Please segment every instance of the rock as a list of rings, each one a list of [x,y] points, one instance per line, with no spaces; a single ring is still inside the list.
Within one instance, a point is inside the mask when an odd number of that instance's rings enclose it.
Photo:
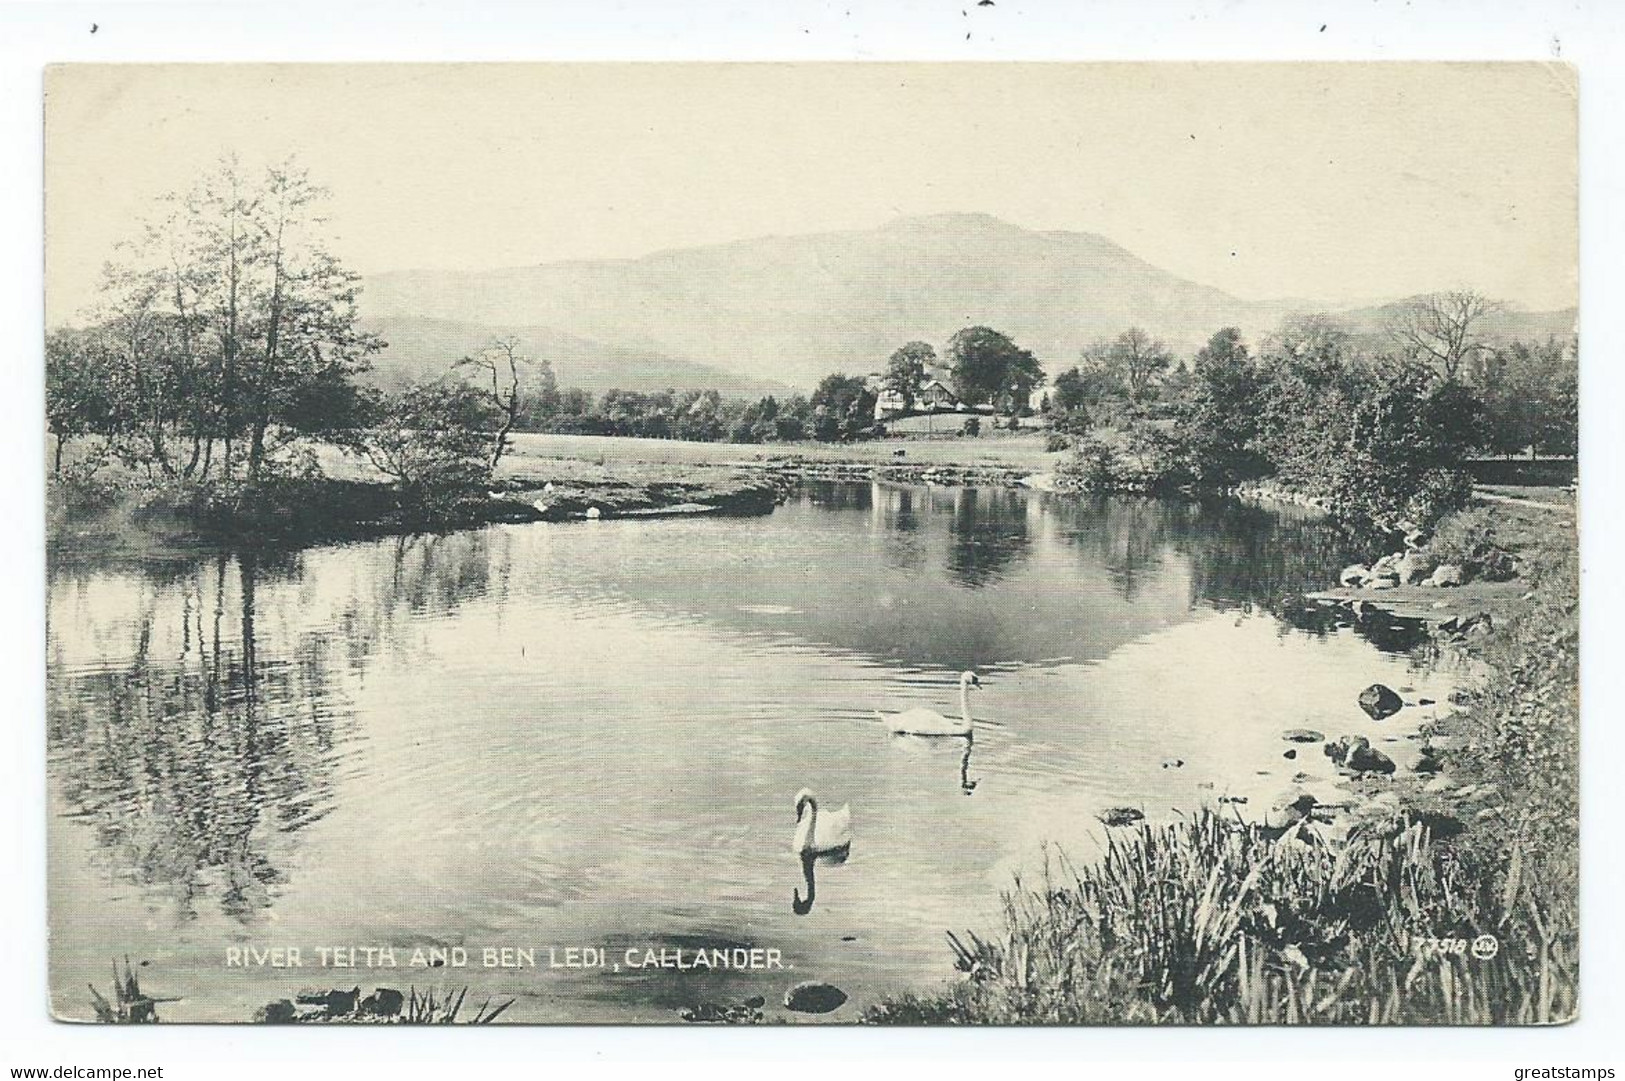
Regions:
[[[1163,769],[1176,768],[1181,768],[1184,764],[1183,759],[1174,758],[1164,760],[1161,764]]]
[[[1418,700],[1418,705],[1425,706],[1435,704],[1435,699],[1424,697],[1420,697]]]
[[[843,991],[831,984],[812,981],[806,981],[795,985],[787,991],[784,1000],[785,1007],[796,1012],[820,1014],[832,1012],[844,1004],[848,997]]]
[[[1349,749],[1346,764],[1349,769],[1355,772],[1368,772],[1391,774],[1395,772],[1397,766],[1392,759],[1382,752],[1373,748],[1361,738]]]
[[[1326,742],[1323,747],[1323,754],[1332,759],[1335,764],[1342,765],[1346,762],[1350,743],[1349,737],[1344,737],[1338,740]]]
[[[1510,580],[1516,576],[1516,565],[1510,553],[1498,548],[1492,548],[1478,559],[1477,573],[1479,577],[1492,582],[1501,582]]]
[[[294,996],[297,1004],[320,1006],[323,1015],[329,1018],[347,1017],[355,1013],[360,997],[360,988],[357,986],[350,990],[333,989],[326,991],[303,991]]]
[[[1413,550],[1404,554],[1394,567],[1398,571],[1400,583],[1406,585],[1417,584],[1429,578],[1435,571],[1439,564],[1438,558],[1431,553],[1424,550]]]
[[[1375,590],[1398,588],[1399,582],[1397,575],[1390,573],[1379,576],[1374,576],[1365,584],[1365,588]]]
[[[1443,764],[1434,748],[1425,745],[1408,763],[1410,772],[1432,774],[1438,773],[1442,768]]]
[[[1309,781],[1313,778],[1310,773],[1300,771],[1292,777],[1293,784],[1301,784]]]
[[[1392,791],[1380,793],[1357,804],[1356,813],[1362,817],[1384,817],[1397,813],[1400,806],[1398,795]]]
[[[1115,827],[1131,825],[1144,819],[1144,812],[1132,807],[1117,807],[1108,809],[1098,816],[1100,820],[1109,827]]]
[[[1464,571],[1461,565],[1445,563],[1437,566],[1429,579],[1429,584],[1435,587],[1454,587],[1462,585],[1465,579]]]
[[[294,1022],[298,1014],[297,1008],[291,1000],[282,999],[267,1004],[255,1012],[254,1019],[256,1023],[275,1024],[289,1024]]]
[[[1309,728],[1295,728],[1284,731],[1282,738],[1287,741],[1301,743],[1314,743],[1323,741],[1325,737],[1322,733]]]
[[[1393,571],[1402,554],[1396,553],[1381,557],[1371,565],[1371,574],[1376,575],[1386,572]]]
[[[743,1005],[752,1009],[760,1009],[764,1007],[766,1001],[764,996],[759,995],[755,995],[747,998],[743,1001]]]
[[[1438,774],[1430,779],[1423,787],[1424,792],[1435,794],[1447,792],[1453,783],[1452,779],[1442,774]]]
[[[589,506],[585,513],[585,517],[590,520],[597,520],[602,516],[602,512],[600,508],[596,506]]]
[[[1358,703],[1361,709],[1374,720],[1381,720],[1398,712],[1404,704],[1396,692],[1382,684],[1372,684],[1359,694]]]
[[[361,1002],[361,1009],[364,1014],[380,1017],[393,1017],[400,1013],[404,1005],[404,996],[398,990],[387,988],[378,988]]]
[[[1297,754],[1297,750],[1294,748],[1289,748],[1283,754],[1283,758],[1290,760],[1296,758]]]
[[[1307,793],[1293,791],[1286,794],[1276,800],[1265,816],[1265,825],[1273,829],[1284,829],[1296,825],[1309,815],[1317,805],[1315,797]]]
[[[1370,568],[1361,564],[1353,564],[1344,568],[1339,575],[1339,584],[1343,586],[1356,587],[1362,584],[1370,574]]]
[[[1247,796],[1225,795],[1219,797],[1218,802],[1222,804],[1229,804],[1244,805],[1250,801]]]

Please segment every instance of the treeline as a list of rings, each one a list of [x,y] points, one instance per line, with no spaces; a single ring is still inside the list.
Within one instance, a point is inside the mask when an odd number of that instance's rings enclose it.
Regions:
[[[835,374],[824,378],[812,395],[794,394],[783,397],[768,395],[757,399],[725,398],[717,390],[680,390],[673,388],[651,392],[611,389],[598,398],[579,388],[559,389],[547,360],[535,361],[534,388],[522,393],[515,430],[523,431],[752,444],[811,440],[844,441],[877,435],[874,417],[875,396],[859,378]]]
[[[1165,346],[1137,329],[1086,350],[1080,364],[1057,376],[1045,408],[1056,429],[1072,434],[1077,450],[1062,470],[1062,484],[1079,489],[1215,487],[1265,480],[1314,498],[1342,517],[1392,533],[1424,528],[1466,499],[1472,483],[1461,468],[1467,458],[1484,452],[1574,454],[1578,438],[1577,343],[1490,343],[1474,336],[1476,319],[1439,327],[1433,337],[1409,333],[1417,324],[1408,308],[1390,329],[1395,348],[1377,353],[1358,347],[1346,328],[1324,315],[1289,318],[1253,352],[1234,327],[1218,330],[1190,361],[1176,360]],[[1437,296],[1412,302],[1415,307],[1447,307]]]

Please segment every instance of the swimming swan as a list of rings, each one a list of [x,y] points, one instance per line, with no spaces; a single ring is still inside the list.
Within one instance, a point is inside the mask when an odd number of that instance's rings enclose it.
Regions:
[[[852,839],[850,805],[844,805],[820,816],[816,798],[810,790],[802,789],[795,797],[797,824],[792,845],[792,851],[806,863],[816,859],[825,859],[831,862],[842,862],[849,853]]]
[[[965,671],[959,676],[961,717],[956,721],[929,709],[917,708],[889,716],[877,712],[877,716],[896,734],[927,736],[972,736],[973,726],[969,705],[969,688],[981,686],[979,679],[974,671]]]

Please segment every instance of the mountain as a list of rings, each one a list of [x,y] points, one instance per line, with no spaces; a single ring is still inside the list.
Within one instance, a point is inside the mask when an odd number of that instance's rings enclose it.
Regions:
[[[750,397],[790,394],[788,385],[768,379],[756,379],[708,365],[666,356],[654,351],[604,344],[545,327],[480,324],[403,315],[363,318],[364,328],[380,335],[389,347],[374,358],[371,380],[389,388],[438,377],[458,358],[476,353],[498,337],[515,337],[523,354],[548,360],[561,388],[580,387],[598,395],[611,388],[649,391],[665,389],[715,389],[727,396]]]
[[[759,238],[619,260],[575,261],[474,272],[419,270],[375,274],[365,280],[364,311],[378,326],[438,320],[474,328],[555,328],[538,336],[537,355],[547,355],[543,339],[564,343],[575,363],[601,381],[640,390],[659,385],[723,385],[676,378],[684,362],[725,373],[746,384],[787,383],[806,389],[832,370],[855,374],[881,370],[891,351],[912,338],[928,341],[940,350],[954,332],[973,323],[994,326],[1034,352],[1051,373],[1074,363],[1083,345],[1138,324],[1186,356],[1222,326],[1235,325],[1255,341],[1298,305],[1289,301],[1249,302],[1159,269],[1104,237],[1082,232],[1026,230],[983,214],[943,214],[901,219],[871,230]],[[1357,313],[1357,329],[1380,330],[1380,307]],[[570,375],[563,356],[554,357],[562,386],[585,378]]]

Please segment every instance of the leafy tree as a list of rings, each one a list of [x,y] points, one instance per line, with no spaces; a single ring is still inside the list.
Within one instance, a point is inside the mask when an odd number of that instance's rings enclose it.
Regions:
[[[383,343],[358,328],[357,281],[324,247],[319,207],[326,194],[291,164],[271,169],[255,184],[230,157],[184,196],[168,196],[137,238],[121,246],[104,279],[99,327],[113,353],[111,440],[122,457],[165,475],[207,475],[214,464],[214,446],[220,443],[219,471],[231,478],[240,465],[250,480],[258,478],[277,451],[300,435],[328,435],[354,426],[356,417],[340,415],[338,406],[361,401],[346,389]]]
[[[889,358],[883,386],[902,400],[905,409],[912,409],[924,383],[927,370],[936,364],[937,357],[932,345],[922,341],[910,341],[895,351]]]
[[[955,393],[969,404],[992,403],[995,407],[1014,415],[1026,406],[1033,389],[1044,381],[1044,372],[1031,352],[1018,346],[1007,336],[986,326],[972,326],[959,331],[949,341],[946,353]]]
[[[873,427],[876,397],[861,378],[833,373],[821,379],[811,398],[814,437],[822,441],[844,441],[857,438],[864,432]]]
[[[1096,347],[1095,360],[1114,379],[1120,382],[1130,402],[1142,402],[1153,396],[1156,382],[1173,364],[1173,356],[1161,340],[1152,338],[1143,328],[1131,327],[1103,347]]]
[[[780,406],[773,419],[775,438],[779,441],[790,442],[808,439],[812,433],[813,412],[811,404],[805,396],[797,394],[789,398]]]
[[[375,403],[376,421],[357,435],[357,446],[368,460],[395,483],[404,502],[439,516],[451,517],[468,499],[476,498],[490,484],[497,414],[488,395],[461,380],[444,380],[414,386],[395,398]]]
[[[1253,362],[1237,328],[1230,327],[1217,331],[1197,354],[1193,368],[1191,393],[1181,419],[1181,434],[1199,479],[1213,483],[1228,484],[1262,475],[1268,471],[1268,462],[1254,445],[1265,400],[1266,376]]]
[[[59,330],[47,335],[45,346],[46,418],[54,440],[53,473],[61,474],[65,446],[71,438],[110,431],[115,418],[115,360],[109,345],[98,333],[71,330]]]

